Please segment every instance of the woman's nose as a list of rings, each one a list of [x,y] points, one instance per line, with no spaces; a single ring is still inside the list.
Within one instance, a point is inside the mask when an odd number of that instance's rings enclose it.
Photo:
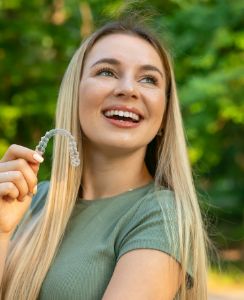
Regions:
[[[138,97],[138,92],[137,88],[136,83],[133,79],[129,78],[123,78],[125,79],[118,80],[118,83],[114,90],[114,95],[117,97],[132,98],[137,99]]]

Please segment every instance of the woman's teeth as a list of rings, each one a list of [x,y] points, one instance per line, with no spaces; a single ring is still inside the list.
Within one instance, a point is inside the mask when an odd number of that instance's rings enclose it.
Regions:
[[[139,121],[140,118],[139,115],[136,114],[131,112],[118,110],[110,110],[108,111],[107,111],[103,114],[107,117],[111,117],[116,116],[121,117],[130,118],[134,121]]]

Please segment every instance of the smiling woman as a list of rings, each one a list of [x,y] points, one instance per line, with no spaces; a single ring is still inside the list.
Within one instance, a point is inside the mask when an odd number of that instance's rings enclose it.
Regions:
[[[156,135],[160,127],[166,106],[164,66],[160,57],[152,45],[140,37],[126,33],[115,33],[99,39],[89,52],[86,57],[83,68],[79,91],[79,117],[83,134],[86,138],[83,144],[83,149],[91,154],[91,151],[95,151],[106,157],[108,152],[113,152],[116,150],[120,152],[124,149],[124,153],[133,151],[134,157],[138,156],[145,157],[146,147]],[[129,168],[129,175],[132,173]]]
[[[84,41],[73,57],[64,76],[59,95],[56,118],[56,127],[69,130],[78,142],[81,167],[76,169],[69,165],[68,146],[62,138],[57,137],[55,141],[51,180],[38,184],[38,193],[32,198],[24,198],[23,207],[19,207],[19,199],[15,199],[11,207],[3,196],[9,194],[9,182],[4,183],[4,175],[10,166],[9,161],[19,158],[37,174],[38,170],[31,159],[32,150],[16,145],[7,151],[0,164],[0,199],[5,206],[3,211],[7,224],[0,222],[0,245],[6,255],[0,261],[3,272],[2,287],[2,298],[7,300],[20,299],[34,299],[137,300],[207,299],[206,282],[207,263],[206,252],[206,237],[189,166],[173,70],[168,53],[160,42],[143,27],[131,22],[119,21],[104,25]],[[20,183],[16,185],[23,195],[28,193],[28,183],[24,193]],[[8,251],[6,241],[12,237]],[[17,229],[20,218],[20,214],[23,218]],[[23,176],[22,181],[28,180]]]

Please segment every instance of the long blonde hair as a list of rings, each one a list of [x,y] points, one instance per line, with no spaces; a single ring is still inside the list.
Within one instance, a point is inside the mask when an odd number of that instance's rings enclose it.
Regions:
[[[207,300],[207,261],[206,248],[207,240],[192,178],[190,165],[188,159],[182,122],[173,70],[170,57],[166,50],[152,34],[130,22],[117,21],[104,26],[85,40],[74,55],[68,67],[62,82],[59,94],[56,115],[56,127],[68,129],[73,135],[78,143],[78,148],[82,163],[82,135],[78,115],[78,90],[84,59],[97,40],[106,35],[117,33],[131,34],[147,40],[155,49],[161,57],[166,73],[166,88],[167,106],[162,126],[163,132],[161,136],[157,135],[148,146],[145,160],[149,170],[155,179],[156,186],[165,186],[174,191],[176,208],[178,219],[179,247],[178,248],[182,271],[184,275],[179,295],[180,299],[190,299]],[[11,242],[3,276],[2,287],[2,299],[11,300],[30,300],[37,299],[44,279],[61,243],[68,222],[77,198],[82,176],[82,166],[76,169],[70,165],[66,140],[61,137],[56,137],[54,144],[52,170],[49,189],[44,208],[35,216],[28,219],[20,226]],[[192,288],[187,288],[186,270],[191,255],[191,263],[193,282]]]

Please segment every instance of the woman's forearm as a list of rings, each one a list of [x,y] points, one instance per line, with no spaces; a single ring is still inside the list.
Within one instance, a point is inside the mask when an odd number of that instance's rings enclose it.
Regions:
[[[3,271],[4,271],[5,264],[7,253],[8,250],[11,237],[12,236],[1,236],[0,234],[0,288],[2,284]]]

